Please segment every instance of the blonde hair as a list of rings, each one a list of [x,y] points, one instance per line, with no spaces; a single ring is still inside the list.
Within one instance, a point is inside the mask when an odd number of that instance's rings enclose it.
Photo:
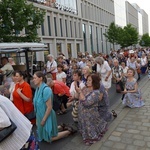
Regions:
[[[84,66],[86,67],[83,67],[82,71],[84,69],[88,71],[89,74],[91,72],[89,66]]]

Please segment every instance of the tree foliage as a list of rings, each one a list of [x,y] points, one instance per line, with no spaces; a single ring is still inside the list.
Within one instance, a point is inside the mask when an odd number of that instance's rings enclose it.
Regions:
[[[140,42],[138,43],[142,46],[149,47],[150,45],[150,37],[148,33],[144,34],[143,33],[143,37],[142,35]]]
[[[113,44],[113,48],[115,44],[119,44],[117,43],[118,39],[118,27],[114,24],[116,23],[112,22],[109,27],[107,32],[105,33],[104,34],[104,35],[107,39],[109,42]]]
[[[38,29],[44,20],[43,17],[44,19],[45,12],[42,10],[33,6],[33,4],[28,4],[26,0],[3,0],[1,1],[0,2],[0,42],[28,42],[37,41],[38,39],[37,29]],[[19,33],[24,30],[25,30],[26,34],[22,35]]]
[[[129,24],[122,29],[120,29],[120,38],[118,40],[118,44],[122,45],[120,46],[122,47],[126,47],[134,45],[138,43],[138,33],[136,28],[135,28],[131,26],[133,25]]]
[[[113,22],[114,23],[111,23],[109,27],[107,32],[104,34],[105,36],[108,40],[108,41],[114,45],[114,44],[118,44],[122,46],[120,47],[126,47],[131,46],[138,43],[138,33],[136,28],[135,28],[131,26],[133,25],[129,24],[123,28],[119,27]]]

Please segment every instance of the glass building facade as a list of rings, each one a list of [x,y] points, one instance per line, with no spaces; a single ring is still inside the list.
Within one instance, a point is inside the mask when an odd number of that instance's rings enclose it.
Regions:
[[[31,0],[35,6],[46,10],[46,16],[44,17],[44,21],[41,27],[37,32],[42,42],[47,44],[49,49],[50,53],[57,57],[58,53],[61,52],[65,54],[66,58],[72,57],[77,57],[77,52],[89,52],[91,55],[93,51],[94,52],[99,53],[97,52],[109,53],[110,49],[112,48],[110,42],[109,45],[103,33],[107,30],[111,22],[115,22],[114,11],[114,0],[77,0],[46,0],[43,2]]]
[[[138,14],[138,26],[139,24],[138,29],[139,29],[138,32],[139,30],[139,35],[143,35],[143,31],[142,20],[142,15],[139,11]]]
[[[127,23],[126,18],[126,10],[125,1],[127,0],[114,0],[115,14],[115,23],[119,26],[123,27],[126,26],[126,21]]]

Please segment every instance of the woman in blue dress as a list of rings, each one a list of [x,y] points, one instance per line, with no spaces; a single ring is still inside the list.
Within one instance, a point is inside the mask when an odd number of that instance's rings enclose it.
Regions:
[[[127,72],[127,80],[125,86],[125,88],[123,92],[125,95],[124,99],[123,100],[123,104],[131,108],[140,107],[144,106],[145,104],[142,98],[140,90],[138,88],[137,81],[134,77],[135,73],[135,70],[133,68],[129,68]]]
[[[45,79],[44,75],[42,72],[38,71],[39,72],[35,72],[33,78],[34,84],[37,86],[34,97],[34,107],[36,115],[36,122],[38,135],[39,141],[43,141],[42,140],[49,142],[60,139],[69,135],[70,134],[76,132],[70,127],[66,127],[63,123],[61,126],[57,126],[57,121],[55,112],[52,107],[53,99],[53,95],[52,91],[44,81]],[[58,132],[58,129],[62,131],[63,132]]]

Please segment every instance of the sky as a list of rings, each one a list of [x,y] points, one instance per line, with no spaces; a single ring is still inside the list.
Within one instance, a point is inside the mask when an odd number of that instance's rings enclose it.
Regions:
[[[149,15],[149,35],[150,33],[150,0],[126,0],[130,3],[135,3]]]

